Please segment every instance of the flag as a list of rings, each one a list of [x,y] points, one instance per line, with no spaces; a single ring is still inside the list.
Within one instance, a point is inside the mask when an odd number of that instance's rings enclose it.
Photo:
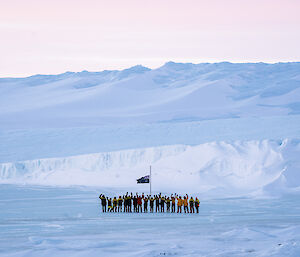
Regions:
[[[150,177],[151,176],[147,175],[143,177],[142,177],[138,179],[137,178],[137,183],[150,183]]]

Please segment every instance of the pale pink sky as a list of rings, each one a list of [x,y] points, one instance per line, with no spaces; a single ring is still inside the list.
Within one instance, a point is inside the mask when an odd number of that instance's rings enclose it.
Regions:
[[[8,0],[0,0],[0,77],[9,76],[25,76],[38,73],[53,74],[68,71],[79,71],[84,70],[97,71],[105,69],[121,69],[135,65],[140,64],[153,68],[157,67],[168,61],[192,62],[196,63],[225,61],[240,62],[257,62],[300,61],[300,0],[151,0]]]

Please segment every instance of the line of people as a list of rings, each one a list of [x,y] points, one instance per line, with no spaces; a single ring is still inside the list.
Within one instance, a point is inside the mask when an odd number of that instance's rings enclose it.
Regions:
[[[149,208],[149,212],[167,212],[176,213],[176,205],[177,207],[177,213],[199,213],[199,208],[200,202],[198,198],[189,197],[187,194],[183,197],[176,194],[169,196],[171,197],[163,196],[160,194],[152,196],[150,195],[145,196],[144,194],[140,195],[136,194],[136,195],[126,193],[126,195],[111,198],[107,197],[103,194],[100,194],[99,199],[100,197],[103,212],[144,212],[148,212],[148,206]]]

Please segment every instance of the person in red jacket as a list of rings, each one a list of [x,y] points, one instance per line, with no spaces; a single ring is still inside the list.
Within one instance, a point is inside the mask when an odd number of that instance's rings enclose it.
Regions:
[[[142,212],[142,198],[139,194],[137,197],[137,206],[138,204],[137,210],[138,212]]]

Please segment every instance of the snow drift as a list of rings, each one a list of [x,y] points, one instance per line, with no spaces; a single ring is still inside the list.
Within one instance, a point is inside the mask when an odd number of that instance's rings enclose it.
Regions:
[[[82,185],[121,188],[129,188],[135,191],[148,191],[148,185],[136,185],[136,179],[149,173],[149,165],[152,164],[153,174],[153,190],[160,191],[195,192],[210,195],[220,196],[247,195],[255,193],[272,192],[285,192],[300,189],[300,162],[298,158],[300,151],[300,141],[276,141],[264,140],[257,141],[213,142],[194,146],[178,145],[119,151],[58,158],[43,159],[20,162],[6,163],[0,164],[0,171],[1,183],[16,183],[52,185]]]

